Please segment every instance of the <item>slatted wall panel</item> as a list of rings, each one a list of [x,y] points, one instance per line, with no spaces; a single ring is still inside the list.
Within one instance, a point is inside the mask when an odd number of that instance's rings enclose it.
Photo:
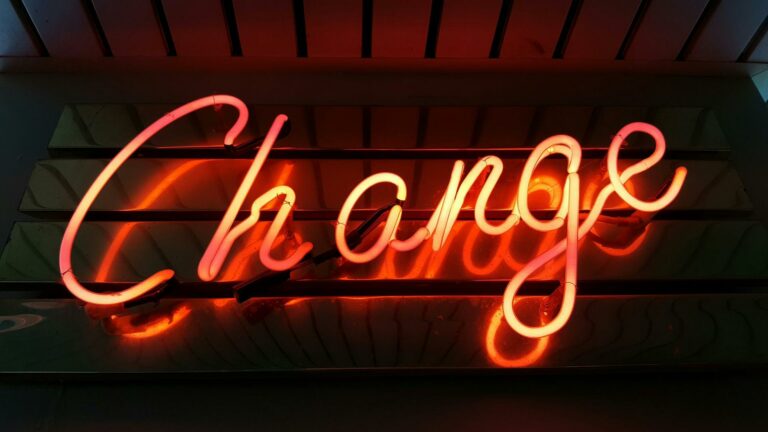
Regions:
[[[571,0],[550,0],[546,1],[530,0],[521,0],[512,2],[512,8],[507,24],[500,57],[507,58],[552,58],[569,10],[571,5]]]
[[[753,206],[730,159],[730,147],[711,108],[690,106],[249,106],[252,116],[242,140],[262,136],[276,113],[288,113],[292,122],[291,134],[277,142],[251,197],[278,183],[294,187],[298,197],[289,228],[321,251],[333,248],[333,222],[351,186],[374,172],[391,171],[401,175],[410,188],[401,228],[409,232],[424,224],[441,195],[455,158],[470,163],[490,153],[502,156],[506,169],[486,212],[490,221],[505,219],[525,156],[539,140],[556,133],[569,133],[584,144],[582,211],[591,207],[590,194],[602,180],[602,162],[607,144],[621,125],[640,120],[657,124],[670,145],[664,162],[631,186],[639,196],[654,195],[677,166],[684,165],[690,172],[679,198],[639,232],[605,224],[580,246],[579,295],[572,319],[562,332],[534,342],[512,333],[500,319],[500,295],[508,278],[537,252],[513,245],[544,245],[546,236],[521,226],[500,237],[478,235],[471,210],[463,209],[444,252],[433,253],[428,245],[406,253],[386,254],[369,263],[351,266],[333,260],[299,271],[284,283],[261,282],[254,291],[259,298],[240,304],[231,298],[233,285],[263,273],[256,245],[275,211],[266,209],[253,237],[235,244],[218,280],[201,284],[195,266],[249,163],[252,153],[232,155],[221,148],[222,136],[234,118],[231,110],[203,110],[190,114],[156,136],[115,175],[94,204],[74,246],[73,265],[80,279],[93,289],[117,289],[166,267],[176,270],[177,283],[167,289],[159,302],[135,306],[119,313],[77,308],[59,282],[58,249],[66,221],[95,176],[125,143],[172,106],[145,104],[83,105],[66,105],[49,145],[50,159],[37,162],[19,208],[33,220],[16,223],[0,258],[0,285],[4,295],[24,298],[0,300],[0,314],[11,319],[0,335],[11,350],[0,350],[0,369],[5,371],[136,372],[266,371],[353,368],[624,367],[718,365],[761,365],[768,361],[768,296],[760,290],[768,283],[768,228],[751,218]],[[518,307],[520,315],[536,320],[545,297],[557,284],[563,262],[554,262],[528,281]],[[387,190],[376,190],[360,202],[352,216],[359,221],[392,199]],[[553,205],[546,194],[532,194],[531,205],[539,216],[553,215]],[[644,157],[652,143],[631,136],[624,157]],[[565,164],[555,159],[544,162],[538,171],[553,176],[555,189]],[[629,215],[626,205],[612,198],[605,213],[617,217]],[[53,356],[48,349],[52,324],[56,326],[57,341],[67,348]],[[285,252],[293,237],[275,251]]]
[[[53,2],[42,0],[22,0],[34,25],[51,56],[60,57],[97,57],[103,54],[95,28],[89,20],[83,1],[75,0],[64,0]]]
[[[109,0],[94,0],[93,4],[97,13],[112,52],[113,56],[163,56],[167,52],[161,29],[151,0],[141,0],[125,2],[117,2]]]
[[[0,56],[35,56],[40,54],[36,48],[32,37],[26,30],[22,19],[17,13],[12,2],[0,2],[0,35]]]
[[[169,24],[176,52],[180,56],[228,56],[231,52],[231,48],[222,2],[218,0],[163,0],[162,4]]]
[[[0,56],[98,57],[103,56],[241,56],[273,58],[307,57],[356,58],[463,58],[546,59],[559,58],[588,60],[756,62],[767,62],[765,35],[768,28],[768,4],[761,0],[673,0],[663,1],[637,0],[619,1],[597,0],[417,0],[413,1],[311,0],[283,1],[259,0],[139,0],[127,2],[64,0],[50,3],[42,0],[10,0],[0,7]]]

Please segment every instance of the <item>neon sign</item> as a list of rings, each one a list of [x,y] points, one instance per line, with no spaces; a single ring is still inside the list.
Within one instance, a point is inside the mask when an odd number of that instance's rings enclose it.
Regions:
[[[633,177],[650,169],[662,159],[666,148],[664,137],[655,126],[638,122],[625,125],[610,142],[605,162],[609,183],[597,192],[593,205],[584,217],[579,216],[581,147],[577,140],[567,135],[556,135],[544,140],[532,150],[524,166],[517,190],[517,196],[506,219],[495,225],[486,218],[486,206],[505,167],[500,158],[491,155],[482,158],[464,176],[465,164],[460,160],[455,162],[445,191],[427,223],[406,239],[398,239],[398,228],[408,193],[405,181],[395,173],[385,172],[373,174],[352,188],[339,213],[334,233],[337,250],[344,259],[353,263],[369,262],[385,253],[410,251],[430,240],[433,252],[443,249],[471,190],[479,186],[474,208],[474,222],[480,231],[491,236],[504,235],[520,222],[537,231],[551,235],[565,227],[565,238],[553,244],[521,268],[508,282],[499,316],[494,318],[500,323],[502,317],[514,331],[527,338],[544,338],[560,330],[571,316],[576,299],[579,243],[591,230],[600,217],[607,200],[614,193],[629,206],[641,212],[654,213],[668,206],[680,192],[687,173],[684,167],[677,167],[665,191],[653,200],[645,201],[633,195],[626,186]],[[250,202],[250,213],[244,221],[234,221],[288,118],[284,115],[277,115],[210,241],[197,267],[198,278],[210,282],[219,274],[234,242],[257,224],[262,209],[276,204],[279,208],[261,243],[258,256],[265,267],[276,272],[291,269],[313,250],[313,243],[303,242],[286,258],[274,258],[272,250],[298,197],[291,187],[279,184]],[[229,95],[214,95],[187,103],[154,122],[126,145],[106,166],[93,182],[76,208],[64,233],[60,249],[59,264],[62,280],[72,294],[85,302],[98,305],[114,305],[128,302],[149,294],[173,277],[174,270],[164,269],[120,292],[100,293],[89,290],[79,282],[72,269],[71,254],[77,232],[94,200],[122,164],[146,141],[176,120],[196,110],[215,105],[230,105],[238,110],[238,118],[224,137],[224,146],[232,146],[248,121],[248,110],[241,100]],[[565,259],[565,278],[556,297],[559,308],[555,314],[535,326],[526,325],[519,319],[514,307],[519,289],[534,272],[562,255]],[[356,203],[367,190],[379,184],[393,184],[397,190],[377,240],[362,251],[349,244],[347,236],[350,215]],[[559,154],[567,159],[567,175],[555,216],[547,220],[538,219],[529,208],[528,195],[537,186],[531,182],[535,171],[542,160]],[[638,132],[649,134],[656,144],[651,155],[619,171],[619,151],[628,136]],[[115,246],[107,253],[113,255],[118,252]],[[495,329],[488,339],[495,337]]]

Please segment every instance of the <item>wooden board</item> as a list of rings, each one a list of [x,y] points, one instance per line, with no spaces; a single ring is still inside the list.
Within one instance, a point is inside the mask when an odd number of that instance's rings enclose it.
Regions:
[[[167,51],[161,30],[151,0],[139,0],[118,2],[111,0],[94,0],[93,4],[114,56],[165,56]]]
[[[362,2],[358,0],[340,0],[331,2],[322,0],[304,0],[307,45],[307,49],[309,57],[360,57],[362,52]]]
[[[625,0],[621,1],[609,0],[584,0],[580,9],[566,46],[564,56],[566,58],[611,60],[615,59],[631,25],[640,4],[640,0]]]
[[[419,58],[424,56],[432,2],[428,0],[391,0],[382,2],[373,1],[372,38],[372,57],[400,57]]]
[[[22,0],[50,55],[56,57],[99,57],[103,55],[96,33],[90,23],[81,2],[77,0],[60,0],[53,2],[42,0]]]
[[[221,2],[217,0],[163,0],[163,5],[176,51],[178,56],[229,56],[231,52],[231,47],[225,21],[224,13]]]
[[[7,372],[64,372],[161,373],[238,371],[250,373],[315,369],[396,369],[435,368],[465,370],[505,367],[516,368],[580,367],[582,371],[598,367],[651,368],[660,365],[697,368],[706,365],[758,366],[768,361],[768,296],[760,294],[736,296],[699,295],[584,297],[578,298],[572,318],[563,331],[540,342],[520,338],[501,326],[494,345],[486,345],[486,335],[495,327],[493,317],[499,306],[499,299],[493,297],[352,299],[348,298],[309,299],[292,303],[281,299],[267,300],[240,305],[232,301],[212,300],[167,301],[133,314],[140,319],[171,323],[150,335],[117,326],[118,317],[92,321],[74,301],[0,301],[0,314],[10,322],[3,335],[5,349],[0,352],[0,369]],[[539,299],[522,300],[520,313],[525,317],[538,307]]]
[[[719,3],[697,39],[696,39],[686,60],[719,61],[736,61],[748,44],[759,27],[768,15],[768,2],[760,0],[731,0]]]
[[[297,56],[296,35],[294,23],[294,12],[292,2],[288,1],[262,0],[234,0],[234,6],[241,46],[245,56],[271,57],[293,57]]]
[[[543,139],[556,134],[568,134],[580,140],[585,147],[606,148],[617,131],[629,122],[645,121],[655,125],[664,133],[669,149],[724,150],[729,148],[714,112],[705,107],[602,107],[580,106],[504,107],[457,106],[453,107],[371,107],[371,121],[380,127],[409,130],[404,142],[386,139],[386,147],[379,138],[379,128],[372,132],[371,139],[374,148],[400,148],[415,147],[413,133],[419,133],[420,121],[424,124],[424,136],[418,145],[429,148],[503,147],[514,148],[535,146]],[[120,148],[153,121],[172,109],[173,105],[95,105],[80,104],[65,106],[48,148],[57,150],[78,149]],[[292,126],[290,134],[279,142],[277,147],[308,147],[335,148],[340,138],[317,140],[317,127],[324,127],[327,121],[334,121],[329,127],[361,131],[363,118],[361,107],[250,106],[251,119],[240,138],[244,141],[264,134],[277,114],[284,113],[290,117]],[[176,145],[221,145],[225,133],[235,119],[235,110],[226,108],[220,111],[200,110],[175,122],[147,144],[171,148]],[[356,136],[341,140],[351,148],[362,148],[362,132],[355,132]],[[381,113],[399,112],[402,117],[380,118]],[[326,113],[339,113],[332,119],[326,119]]]
[[[22,22],[11,3],[12,2],[0,2],[0,56],[33,56],[40,55],[30,35],[25,28]]]
[[[517,0],[512,2],[512,7],[503,42],[501,53],[501,58],[552,58],[558,40],[562,31],[572,0]]]
[[[501,9],[502,0],[446,0],[443,4],[436,55],[438,57],[477,58],[487,58],[490,53],[492,43]]]
[[[678,220],[652,222],[642,236],[625,237],[627,228],[598,227],[599,238],[591,237],[580,244],[579,263],[579,281],[620,281],[630,285],[639,281],[652,281],[656,284],[688,284],[694,291],[714,281],[723,281],[723,286],[718,285],[719,292],[728,292],[728,286],[757,286],[768,283],[768,231],[760,222],[727,220],[719,221]],[[552,239],[521,225],[502,236],[493,237],[481,233],[472,221],[458,221],[445,247],[434,253],[429,243],[409,252],[389,252],[366,264],[340,263],[334,260],[300,271],[293,277],[326,280],[416,279],[445,280],[508,280],[528,261],[548,248]],[[86,222],[79,231],[72,257],[73,269],[82,281],[138,281],[163,268],[172,268],[182,283],[199,282],[196,265],[216,226],[216,222]],[[8,282],[55,282],[59,280],[58,259],[60,240],[66,224],[61,222],[20,222],[15,225],[0,261],[0,280]],[[240,281],[256,277],[265,270],[258,257],[258,247],[268,222],[260,222],[248,236],[234,245],[220,274],[220,281]],[[292,225],[293,232],[300,233],[302,240],[312,242],[318,254],[333,248],[333,222],[295,221]],[[545,265],[531,280],[547,281],[560,278],[564,263],[562,258]],[[410,232],[424,225],[424,221],[404,221],[401,225],[402,233]],[[290,240],[273,249],[274,256],[284,256],[290,251]],[[373,235],[360,246],[367,247],[376,239]],[[622,284],[618,282],[614,293],[622,293]]]
[[[203,215],[212,212],[208,217],[215,219],[228,205],[250,164],[246,159],[136,159],[127,161],[102,192],[91,209],[98,212],[116,212],[110,217],[118,219],[148,212],[174,212]],[[325,160],[268,160],[249,196],[247,203],[278,184],[285,184],[293,188],[297,193],[296,214],[322,214],[332,219],[341,207],[352,187],[374,172],[392,172],[402,176],[408,187],[406,218],[411,210],[425,214],[435,207],[447,185],[454,161],[449,159],[437,160]],[[743,213],[751,210],[752,206],[737,173],[728,161],[663,161],[649,172],[638,176],[632,183],[636,195],[644,197],[654,197],[678,165],[686,166],[689,174],[680,195],[669,207],[669,211]],[[94,159],[61,159],[38,162],[33,171],[20,206],[23,212],[45,212],[60,216],[72,211],[94,179],[106,164],[108,160]],[[517,183],[525,160],[508,158],[504,163],[504,172],[489,202],[489,209],[506,210],[516,194]],[[583,208],[588,209],[594,199],[594,192],[608,182],[602,176],[601,159],[585,159],[580,170],[582,181]],[[552,190],[560,190],[565,171],[561,161],[545,161],[537,171],[537,178],[551,183]],[[361,203],[358,208],[377,208],[392,201],[391,191],[383,186],[372,191],[374,198],[367,206]],[[531,206],[541,209],[552,209],[548,195],[532,196]],[[627,207],[619,201],[611,199],[607,208],[619,209]],[[423,173],[418,182],[414,177],[416,172]],[[467,171],[474,161],[467,160]]]
[[[648,7],[626,52],[625,59],[630,60],[664,60],[671,61],[676,59],[697,22],[700,18],[708,0],[667,0],[665,1],[650,1]]]

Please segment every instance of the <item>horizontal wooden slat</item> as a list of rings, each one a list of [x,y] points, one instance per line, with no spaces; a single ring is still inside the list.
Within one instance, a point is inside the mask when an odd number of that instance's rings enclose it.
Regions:
[[[606,148],[617,131],[628,122],[646,121],[656,125],[665,135],[668,149],[724,150],[729,147],[713,110],[701,107],[595,107],[588,106],[494,107],[462,106],[453,107],[267,106],[251,106],[249,124],[237,141],[242,142],[264,134],[277,114],[285,113],[291,121],[291,134],[279,141],[276,147],[318,148],[362,148],[363,110],[370,109],[371,126],[385,130],[416,129],[416,138],[412,132],[402,138],[405,142],[394,142],[395,138],[380,139],[378,129],[372,130],[371,143],[373,148],[412,148],[420,145],[425,148],[505,147],[510,148],[533,146],[545,138],[558,134],[568,134],[580,140],[584,147]],[[80,104],[65,106],[49,145],[50,150],[121,148],[144,128],[176,106],[144,104],[125,105],[115,104],[95,105]],[[225,108],[220,111],[205,108],[178,120],[154,137],[147,145],[168,147],[197,145],[221,147],[225,133],[234,122],[236,113],[233,109]],[[423,122],[423,137],[418,142],[419,122]],[[379,117],[391,111],[391,117]],[[641,147],[649,143],[637,141]]]
[[[584,297],[578,298],[570,322],[557,334],[540,341],[521,338],[501,324],[492,350],[486,345],[486,334],[495,327],[493,317],[501,304],[497,297],[344,299],[266,300],[245,305],[217,300],[165,301],[138,314],[134,326],[124,324],[132,318],[130,314],[98,321],[90,319],[74,301],[1,301],[0,312],[9,323],[3,334],[4,350],[0,351],[0,368],[6,372],[55,372],[106,373],[219,372],[223,370],[250,373],[314,369],[405,368],[436,367],[454,369],[509,367],[576,367],[647,368],[662,364],[674,367],[738,367],[764,365],[768,360],[768,296],[760,294],[735,296],[713,295]],[[519,302],[520,316],[534,321],[541,300],[533,297]],[[151,337],[141,335],[141,321],[163,322]]]
[[[440,367],[460,369],[506,367],[615,367],[633,368],[658,366],[733,367],[764,365],[768,360],[768,297],[764,295],[722,296],[682,296],[651,298],[641,296],[579,297],[570,321],[562,331],[542,341],[528,340],[512,333],[502,324],[498,329],[494,355],[485,342],[500,300],[492,297],[339,299],[267,300],[243,306],[230,302],[202,300],[166,301],[137,317],[152,321],[173,322],[153,336],[140,338],[141,325],[119,327],[117,318],[93,321],[72,301],[0,301],[0,313],[12,324],[3,334],[5,350],[0,351],[0,368],[7,372],[30,372],[131,373],[142,372],[159,373],[239,371],[251,373],[307,369],[406,368]],[[538,309],[541,299],[521,300],[520,314],[530,319]],[[122,335],[134,331],[134,338]]]
[[[346,57],[359,58],[362,53],[362,2],[358,0],[340,0],[331,2],[322,0],[304,0],[304,8],[308,57]]]
[[[136,159],[127,161],[102,192],[92,207],[94,211],[114,211],[116,218],[149,211],[173,211],[181,213],[214,212],[208,218],[216,218],[228,205],[250,164],[248,160],[210,159],[206,160]],[[402,176],[409,188],[406,204],[406,217],[412,209],[427,215],[435,206],[447,186],[453,164],[453,160],[369,160],[328,160],[268,161],[247,200],[249,202],[272,187],[282,184],[292,187],[297,195],[295,209],[327,214],[332,219],[354,186],[371,173],[389,171]],[[753,208],[736,171],[726,161],[662,161],[658,167],[632,181],[636,195],[643,197],[654,197],[670,176],[676,165],[687,166],[689,174],[679,197],[669,206],[669,210],[687,212],[706,211],[743,213]],[[34,169],[20,207],[21,211],[65,213],[72,211],[94,179],[106,164],[106,160],[74,160],[63,159],[39,162]],[[517,192],[517,184],[525,160],[504,160],[505,170],[489,202],[489,209],[507,209]],[[581,169],[583,207],[588,208],[594,199],[595,190],[608,182],[602,176],[601,160],[585,160]],[[535,177],[546,183],[550,191],[560,191],[565,173],[564,162],[544,161]],[[394,195],[388,186],[374,188],[369,208],[377,208],[392,201]],[[531,204],[534,208],[551,209],[549,193],[539,192],[531,194]],[[610,199],[608,208],[627,208],[617,199]],[[469,160],[465,170],[469,170],[474,161]],[[367,208],[362,202],[358,207]]]
[[[579,278],[583,281],[623,281],[650,280],[692,284],[723,280],[722,291],[727,293],[729,284],[768,282],[768,261],[764,252],[768,246],[768,231],[758,221],[653,221],[642,236],[632,235],[628,228],[612,228],[603,224],[595,231],[600,237],[590,237],[580,245]],[[472,222],[458,221],[443,250],[434,253],[428,243],[410,252],[397,253],[392,251],[367,264],[342,264],[332,261],[297,272],[295,278],[364,280],[371,279],[508,279],[536,254],[545,251],[554,239],[520,225],[501,237],[484,236]],[[135,281],[148,276],[162,268],[173,268],[181,282],[197,282],[197,263],[216,225],[212,222],[157,222],[133,223],[90,222],[81,227],[72,257],[74,271],[82,281]],[[0,281],[59,281],[58,260],[59,243],[66,224],[55,222],[16,223],[0,261]],[[257,276],[264,270],[258,258],[258,248],[268,222],[262,222],[234,246],[220,274],[220,280],[245,280]],[[293,232],[300,234],[303,241],[311,241],[318,255],[334,246],[332,223],[295,221],[292,225]],[[531,280],[559,279],[564,263],[563,258],[544,266]],[[274,256],[285,256],[291,249],[295,239],[281,242],[273,251]],[[423,221],[404,221],[401,225],[403,236],[423,225]],[[375,231],[360,247],[365,247],[375,240]],[[617,292],[621,291],[621,282],[617,282]]]

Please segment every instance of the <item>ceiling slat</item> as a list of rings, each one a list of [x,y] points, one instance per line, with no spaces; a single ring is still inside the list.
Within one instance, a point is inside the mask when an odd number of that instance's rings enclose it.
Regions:
[[[551,58],[553,54],[572,0],[517,0],[512,3],[512,7],[501,52],[501,58]]]
[[[362,0],[338,0],[334,1],[320,0],[305,0],[304,5],[307,41],[308,57],[360,57],[362,52]]]
[[[614,59],[617,55],[624,39],[632,23],[640,4],[640,0],[584,0],[578,15],[564,54],[564,58],[599,59]]]
[[[177,54],[181,56],[221,56],[230,55],[230,47],[223,9],[220,0],[163,0],[163,5],[173,39]]]
[[[475,125],[478,109],[477,107],[430,107],[428,120],[424,142],[424,147],[429,148],[460,148],[467,147],[471,141],[473,129]]]
[[[51,56],[74,57],[97,57],[103,54],[95,32],[88,20],[87,16],[79,0],[58,0],[53,2],[44,0],[22,0],[47,49]]]
[[[28,34],[15,10],[9,1],[0,2],[0,56],[37,56],[39,54],[30,35]]]
[[[161,31],[150,0],[139,0],[118,2],[110,0],[93,0],[94,6],[110,45],[113,55],[118,56],[163,56],[167,54]]]
[[[443,57],[487,58],[489,56],[501,9],[502,0],[446,0],[444,4],[441,19],[436,56]]]
[[[768,62],[768,32],[766,32],[761,38],[747,60],[750,62]]]
[[[242,49],[244,56],[282,57],[296,57],[296,35],[294,23],[294,14],[292,2],[288,1],[262,0],[235,0],[234,5]]]
[[[371,148],[417,148],[419,113],[419,107],[371,107]]]
[[[686,60],[719,61],[736,61],[768,14],[768,1],[762,0],[728,0],[720,3],[696,40]]]
[[[632,60],[675,60],[700,17],[708,1],[704,0],[667,0],[660,2],[650,2],[649,6],[628,49],[625,58]]]
[[[373,57],[424,57],[432,1],[428,0],[391,0],[383,2],[374,2],[373,7],[372,52]]]

